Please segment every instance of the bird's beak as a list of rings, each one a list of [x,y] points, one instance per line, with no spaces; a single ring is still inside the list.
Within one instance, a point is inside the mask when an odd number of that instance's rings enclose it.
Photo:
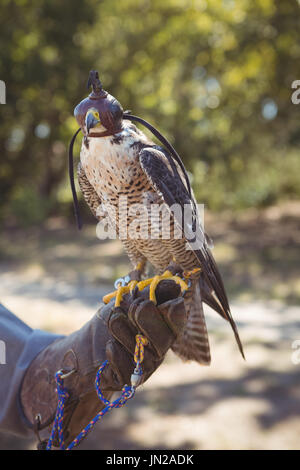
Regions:
[[[86,115],[85,121],[87,132],[88,134],[89,132],[89,130],[95,127],[100,124],[100,120],[95,117],[93,111],[91,110],[92,111],[88,111]]]

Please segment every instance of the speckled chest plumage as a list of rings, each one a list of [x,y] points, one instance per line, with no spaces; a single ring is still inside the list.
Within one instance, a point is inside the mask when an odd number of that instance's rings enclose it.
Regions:
[[[127,206],[127,223],[129,227],[136,216],[135,210],[131,210],[136,204],[140,204],[150,212],[151,203],[162,204],[162,199],[153,188],[142,168],[139,161],[139,153],[141,148],[155,145],[148,140],[144,134],[136,130],[135,126],[128,125],[120,134],[112,137],[93,138],[83,141],[80,158],[82,167],[89,182],[98,195],[103,205],[116,208],[114,213],[117,231],[119,235],[119,222],[120,204],[122,204],[122,196],[126,196]],[[139,237],[133,238],[130,233],[122,241],[131,261],[134,265],[142,257],[146,258],[160,270],[164,269],[172,259],[172,253],[167,247],[168,241]],[[136,226],[138,233],[145,233],[145,227]],[[147,228],[149,235],[151,229]],[[149,223],[150,216],[146,222]]]
[[[109,204],[116,207],[121,196],[126,196],[129,206],[136,204],[144,204],[148,197],[158,200],[159,198],[153,190],[139,162],[139,150],[142,145],[147,145],[147,141],[140,136],[129,126],[116,136],[112,136],[100,138],[90,138],[83,142],[80,156],[81,164],[88,179],[101,200],[103,204]]]

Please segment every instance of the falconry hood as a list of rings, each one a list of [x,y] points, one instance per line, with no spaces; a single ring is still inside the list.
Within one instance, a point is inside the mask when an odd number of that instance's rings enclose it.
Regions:
[[[124,111],[119,101],[103,89],[98,72],[94,70],[89,72],[88,88],[92,87],[92,91],[90,95],[79,103],[74,110],[75,117],[80,127],[72,137],[69,148],[69,175],[74,204],[76,221],[79,229],[82,227],[79,211],[79,206],[75,187],[74,178],[73,150],[75,139],[81,130],[85,138],[94,137],[99,138],[116,134],[122,131],[122,124],[123,120],[128,120],[139,123],[148,128],[157,139],[161,142],[168,152],[166,156],[175,172],[178,173],[177,168],[173,161],[174,159],[181,169],[183,173],[190,198],[192,199],[190,183],[185,168],[179,155],[169,142],[156,128],[140,117],[130,114],[130,111]],[[86,118],[94,119],[90,114],[91,110],[94,117],[104,128],[103,132],[90,133],[86,122]]]
[[[106,130],[100,134],[98,133],[96,137],[112,135],[121,131],[122,130],[123,108],[117,99],[104,90],[97,71],[94,70],[89,72],[89,78],[87,84],[88,88],[92,87],[92,91],[89,96],[80,102],[74,109],[74,115],[83,133],[85,134],[85,119],[87,111],[92,108],[98,111],[101,123]],[[94,137],[90,132],[89,136]]]

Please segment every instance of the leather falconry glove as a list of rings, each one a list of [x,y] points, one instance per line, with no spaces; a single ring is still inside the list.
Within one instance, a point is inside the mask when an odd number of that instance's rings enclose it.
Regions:
[[[109,363],[102,372],[101,381],[101,389],[105,398],[110,399],[114,391],[120,391],[125,384],[129,384],[135,365],[133,358],[136,341],[135,336],[140,333],[148,339],[142,366],[143,372],[141,383],[145,382],[162,362],[166,353],[183,330],[186,320],[186,313],[183,299],[180,293],[180,288],[173,280],[163,280],[156,288],[157,306],[148,299],[148,288],[141,291],[136,290],[131,294],[125,294],[120,307],[114,308],[114,300],[106,305],[102,305],[94,317],[79,330],[66,337],[55,340],[33,360],[25,374],[20,394],[21,406],[26,424],[40,436],[44,437],[49,434],[56,413],[57,401],[55,374],[58,370],[64,371],[64,385],[68,391],[69,397],[65,405],[63,427],[66,446],[71,442],[90,421],[104,406],[98,397],[95,388],[95,378],[98,369],[107,358]],[[56,438],[53,445],[57,445]]]

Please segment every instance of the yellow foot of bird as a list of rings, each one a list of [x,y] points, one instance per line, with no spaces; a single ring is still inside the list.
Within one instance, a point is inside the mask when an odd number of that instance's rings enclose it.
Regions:
[[[116,291],[106,295],[103,297],[103,301],[105,304],[109,303],[111,299],[115,297],[115,307],[119,307],[121,303],[123,295],[129,293],[131,294],[138,282],[134,280],[132,281],[131,281],[126,285],[119,284]]]
[[[189,289],[187,288],[189,287],[187,283],[180,277],[176,275],[173,275],[172,271],[167,270],[161,275],[157,275],[152,278],[147,279],[139,282],[138,281],[137,286],[140,291],[144,289],[145,287],[149,286],[149,300],[153,301],[155,304],[157,303],[156,298],[155,292],[158,284],[163,280],[170,280],[174,281],[178,284],[180,285],[182,293]]]
[[[137,263],[133,271],[123,278],[120,278],[116,280],[114,285],[116,290],[113,292],[104,296],[102,300],[105,304],[109,303],[111,299],[115,297],[115,307],[119,307],[121,303],[124,294],[132,293],[134,289],[137,284],[145,265],[145,260],[144,260]]]
[[[189,271],[184,271],[183,273],[183,277],[186,279],[194,279],[198,278],[201,271],[201,268],[195,268]]]
[[[106,304],[110,302],[112,298],[115,298],[115,307],[119,307],[121,303],[123,295],[130,293],[131,295],[136,286],[140,292],[149,286],[149,299],[155,304],[157,303],[156,296],[155,292],[158,285],[162,280],[171,280],[177,283],[181,287],[181,291],[183,295],[187,292],[190,286],[190,278],[198,277],[198,273],[202,270],[200,268],[196,268],[190,271],[184,271],[183,275],[184,279],[177,275],[174,275],[170,270],[166,270],[162,275],[157,275],[152,278],[150,278],[140,281],[134,280],[130,281],[129,275],[124,278],[118,279],[115,283],[116,290],[113,292],[104,296],[102,301]]]

